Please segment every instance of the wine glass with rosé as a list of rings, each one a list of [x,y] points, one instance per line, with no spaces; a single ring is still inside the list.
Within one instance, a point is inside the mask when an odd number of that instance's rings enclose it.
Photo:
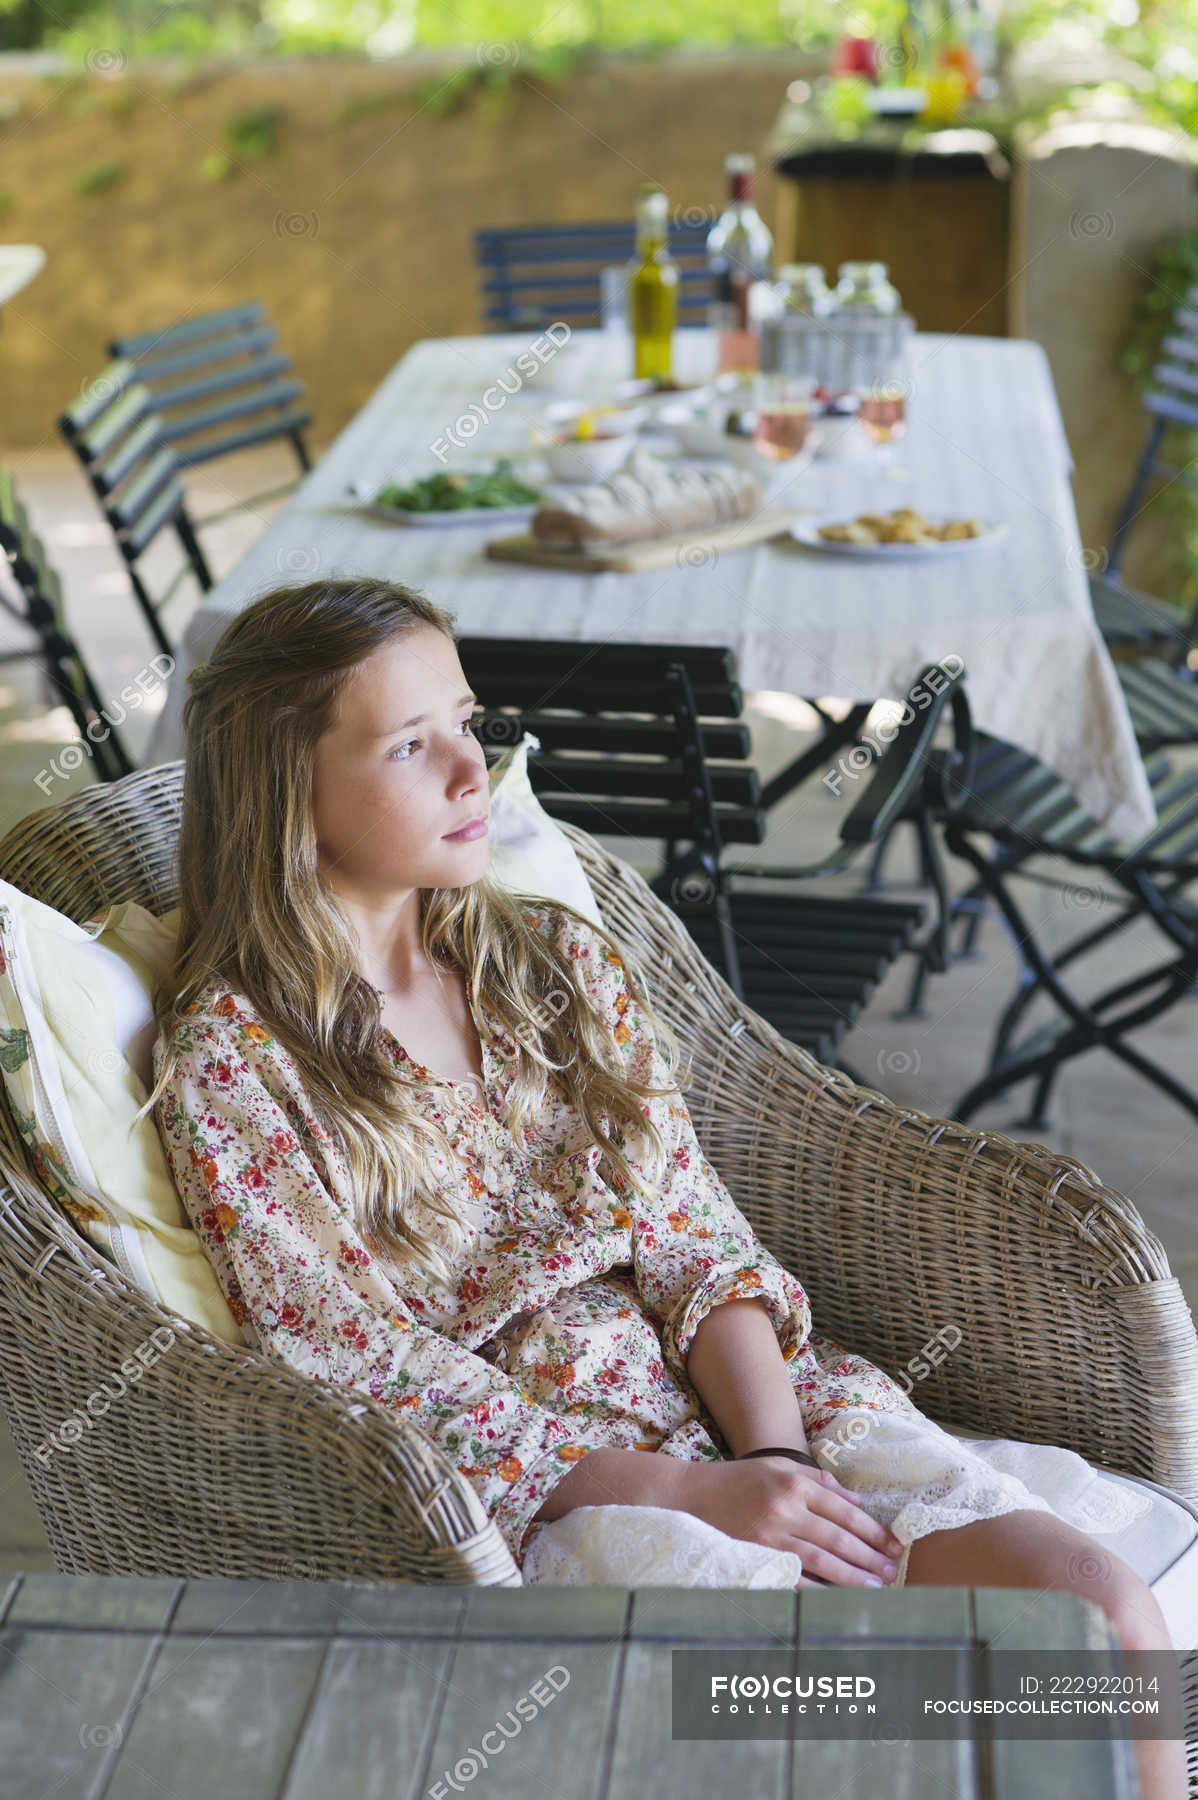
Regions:
[[[856,389],[859,402],[858,417],[872,441],[878,445],[889,444],[902,437],[906,428],[906,413],[909,385],[906,379],[897,376],[890,379],[869,383]]]
[[[786,461],[796,456],[804,447],[810,434],[815,415],[815,380],[811,377],[771,372],[759,374],[754,383],[754,403],[756,418],[753,436],[754,449],[760,454],[774,461]]]

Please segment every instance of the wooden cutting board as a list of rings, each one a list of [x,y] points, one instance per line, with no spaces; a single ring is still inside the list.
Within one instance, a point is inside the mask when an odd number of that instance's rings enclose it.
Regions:
[[[682,534],[577,550],[547,547],[528,532],[492,540],[486,546],[486,555],[492,559],[586,572],[637,572],[670,566],[703,568],[714,562],[716,553],[726,553],[752,547],[784,532],[803,515],[803,509],[766,509],[749,518],[695,529]]]

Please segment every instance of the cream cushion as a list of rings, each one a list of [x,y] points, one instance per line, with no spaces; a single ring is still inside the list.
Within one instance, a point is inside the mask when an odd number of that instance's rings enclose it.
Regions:
[[[567,838],[542,807],[531,788],[527,768],[528,750],[540,747],[537,739],[527,732],[521,743],[499,758],[491,770],[492,867],[498,879],[511,890],[569,904],[598,927],[604,925],[598,905],[581,864]]]
[[[92,1242],[160,1305],[236,1344],[249,1341],[232,1314],[171,1178],[153,1115],[136,1116],[153,1083],[151,1052],[157,1031],[152,999],[154,985],[170,971],[178,923],[178,910],[159,918],[135,903],[121,903],[83,927],[0,880],[0,1073],[12,1115],[43,1184]],[[527,778],[528,739],[508,751],[490,767],[492,870],[508,888],[573,905],[600,923],[596,902],[572,845],[536,801]]]
[[[134,1119],[145,1100],[155,1026],[151,994],[157,968],[171,953],[174,935],[140,906],[113,907],[106,919],[81,926],[5,882],[0,882],[0,948],[5,966],[0,978],[0,1065],[10,1112],[44,1185],[90,1240],[159,1303],[234,1343],[246,1341],[231,1313],[171,1179],[153,1119]]]

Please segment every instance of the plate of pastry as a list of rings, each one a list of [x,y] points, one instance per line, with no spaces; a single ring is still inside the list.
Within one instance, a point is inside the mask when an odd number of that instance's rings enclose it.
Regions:
[[[927,515],[909,506],[885,512],[865,512],[847,520],[841,516],[807,517],[790,528],[795,539],[806,547],[837,554],[896,560],[970,553],[990,547],[1007,534],[1005,521],[985,521],[972,516]]]

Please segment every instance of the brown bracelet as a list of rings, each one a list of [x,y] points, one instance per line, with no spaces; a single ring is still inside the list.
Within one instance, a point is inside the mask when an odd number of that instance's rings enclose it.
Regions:
[[[745,1460],[749,1458],[768,1455],[780,1455],[811,1466],[819,1470],[820,1466],[814,1457],[807,1452],[798,1450],[788,1447],[768,1447],[754,1450],[743,1454],[734,1460]]]

